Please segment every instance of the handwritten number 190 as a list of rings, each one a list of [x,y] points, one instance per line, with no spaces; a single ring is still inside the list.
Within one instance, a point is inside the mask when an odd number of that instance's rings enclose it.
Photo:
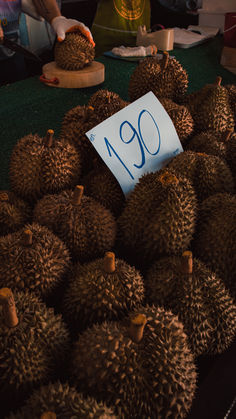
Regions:
[[[148,154],[153,156],[157,155],[160,149],[161,141],[160,136],[160,132],[156,122],[150,112],[146,110],[142,110],[139,115],[138,120],[138,132],[134,127],[129,121],[125,121],[121,124],[119,132],[121,141],[126,144],[130,144],[132,142],[136,139],[139,147],[141,156],[141,160],[140,164],[134,164],[132,165],[139,169],[143,167],[145,163],[145,149]],[[142,126],[141,128],[142,117],[145,113],[150,116],[154,124],[157,131],[157,148],[153,153],[149,150],[146,144],[142,134]],[[131,178],[134,179],[134,177],[131,172],[110,143],[106,137],[103,137],[108,150],[109,156],[111,157],[113,151],[113,155],[114,154],[126,170]],[[124,139],[123,134],[124,127],[128,126],[131,130],[131,138],[127,139]]]

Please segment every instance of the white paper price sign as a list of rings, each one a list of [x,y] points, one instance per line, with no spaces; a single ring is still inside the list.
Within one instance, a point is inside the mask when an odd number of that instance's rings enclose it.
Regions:
[[[174,126],[169,116],[161,104],[153,93],[149,92],[134,102],[110,117],[86,133],[95,148],[119,182],[125,195],[128,195],[133,189],[139,178],[145,173],[158,171],[164,166],[176,155],[183,151],[182,146],[178,137]]]

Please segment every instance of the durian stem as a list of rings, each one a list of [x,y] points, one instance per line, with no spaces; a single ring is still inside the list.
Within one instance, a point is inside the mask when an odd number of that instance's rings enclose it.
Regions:
[[[217,86],[220,86],[222,81],[222,77],[221,76],[217,76],[215,83]]]
[[[161,62],[162,71],[166,69],[168,64],[169,58],[169,54],[166,50],[165,52],[164,50],[163,55]]]
[[[33,238],[33,234],[31,230],[25,230],[23,234],[23,239],[24,245],[28,246],[32,245]]]
[[[133,317],[132,317],[130,321],[129,332],[130,337],[135,343],[139,343],[142,340],[143,336],[144,328],[147,322],[146,316],[143,314],[138,314]]]
[[[115,254],[112,252],[106,252],[105,255],[103,262],[103,268],[107,273],[111,273],[115,271]]]
[[[53,412],[47,411],[49,412],[45,412],[41,415],[40,419],[56,419],[56,414]]]
[[[45,139],[45,145],[49,147],[51,147],[53,143],[54,133],[55,132],[51,129],[50,128],[47,132]]]
[[[228,129],[224,132],[222,136],[222,140],[223,142],[227,142],[230,138],[232,134],[234,131],[233,127],[232,129]]]
[[[9,196],[8,196],[7,192],[1,192],[0,195],[0,201],[5,202],[3,201],[8,201],[9,200]]]
[[[193,261],[192,252],[190,251],[186,251],[182,254],[181,263],[181,269],[182,273],[189,275],[192,274],[193,270]]]
[[[80,205],[82,198],[84,190],[84,187],[81,185],[77,185],[74,190],[73,195],[73,201],[72,201],[74,205]]]
[[[18,319],[16,311],[15,303],[14,298],[12,291],[8,288],[3,288],[1,289],[0,290],[0,303],[3,307],[3,314],[5,323],[7,327],[11,328],[17,326],[18,322],[19,322]]]

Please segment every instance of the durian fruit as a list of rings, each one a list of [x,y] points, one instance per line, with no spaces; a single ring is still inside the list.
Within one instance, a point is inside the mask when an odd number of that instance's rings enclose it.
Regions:
[[[193,250],[195,255],[201,260],[222,279],[236,301],[236,281],[235,283],[236,272],[236,196],[231,194],[224,193],[220,193],[214,195],[203,201],[199,209],[198,224],[193,242]]]
[[[149,269],[145,278],[145,284],[148,301],[153,304],[163,306],[179,316],[179,320],[184,324],[184,329],[188,337],[191,349],[196,356],[207,354],[217,354],[221,353],[227,349],[233,340],[236,333],[236,306],[221,280],[212,272],[208,269],[204,263],[197,259],[193,259],[191,251],[185,251],[181,257],[172,256],[157,260]]]
[[[11,408],[26,396],[30,391],[38,386],[46,383],[50,380],[57,379],[62,368],[63,363],[70,345],[69,334],[60,314],[54,314],[53,308],[47,308],[45,304],[35,295],[26,290],[22,291],[14,291],[14,297],[12,291],[8,288],[4,288],[0,290],[0,303],[2,307],[0,309],[0,363],[1,367],[0,382],[1,393],[0,391],[1,409],[9,403]]]
[[[185,418],[190,408],[196,387],[196,369],[192,353],[189,348],[186,335],[183,330],[183,325],[172,313],[161,308],[145,306],[140,308],[134,312],[130,313],[130,323],[126,320],[119,322],[104,322],[100,325],[95,325],[83,332],[75,344],[71,355],[70,376],[72,380],[86,395],[96,395],[97,399],[105,402],[109,405],[115,405],[118,417],[122,419],[130,418],[135,419],[170,418]]]
[[[83,105],[85,106],[77,106],[68,111],[64,116],[61,127],[60,138],[63,138],[74,145],[77,149],[81,157],[82,165],[82,170],[84,174],[90,171],[98,161],[102,163],[102,160],[94,147],[86,135],[87,130],[88,131],[103,121],[96,113],[93,107]]]
[[[185,150],[189,150],[201,153],[209,154],[214,155],[223,159],[226,160],[226,152],[228,145],[228,141],[233,131],[232,129],[224,132],[223,134],[219,133],[218,134],[211,131],[204,131],[192,137],[188,143]]]
[[[32,210],[31,209],[28,203],[18,197],[11,191],[5,191],[1,190],[0,193],[0,236],[8,234],[13,232],[19,229],[30,220]]]
[[[132,259],[132,253],[136,261],[146,265],[160,256],[176,254],[181,253],[188,248],[194,234],[197,211],[197,200],[195,192],[189,180],[181,175],[177,175],[169,169],[165,168],[158,172],[146,174],[141,177],[128,198],[124,209],[118,220],[119,242],[119,246],[129,253]]]
[[[178,103],[182,101],[188,86],[188,75],[179,62],[174,58],[170,58],[168,52],[163,52],[163,56],[161,58],[153,57],[147,57],[141,60],[131,75],[129,83],[128,93],[131,103],[150,91],[154,93],[158,99],[163,98],[167,98]]]
[[[224,86],[227,90],[229,97],[229,102],[234,115],[235,123],[236,125],[236,85],[234,84],[229,84]]]
[[[121,213],[125,203],[125,197],[120,185],[112,173],[107,166],[98,164],[95,166],[97,167],[92,170],[85,176],[81,180],[83,184],[86,194],[99,202],[106,208],[110,210],[115,217],[118,217]]]
[[[234,129],[234,118],[229,99],[229,95],[227,89],[221,85],[222,78],[219,75],[216,79],[215,83],[207,84],[198,91],[186,96],[185,104],[189,109],[194,121],[194,128],[196,133],[209,130],[217,133],[226,131],[228,129]]]
[[[38,201],[34,209],[34,218],[38,223],[46,226],[51,229],[65,242],[74,258],[79,260],[81,263],[103,255],[105,251],[112,249],[116,236],[116,221],[111,212],[94,199],[83,194],[84,189],[82,185],[77,185],[74,191],[70,190],[64,191],[56,196],[48,195]]]
[[[81,158],[78,152],[74,146],[66,141],[55,139],[53,130],[48,130],[46,135],[43,139],[37,134],[29,134],[19,140],[13,149],[10,162],[10,181],[13,191],[23,198],[30,201],[34,201],[48,193],[57,193],[64,189],[75,186],[80,177],[81,169]]]
[[[193,185],[199,200],[201,201],[214,194],[222,192],[226,192],[233,193],[234,189],[234,180],[230,169],[224,160],[216,156],[203,153],[199,153],[192,151],[184,151],[173,158],[167,165],[170,169],[189,179]]]
[[[82,33],[76,32],[71,32],[67,33],[63,42],[56,41],[54,52],[54,58],[57,66],[65,70],[79,70],[83,68],[94,60],[95,54],[95,50],[91,43],[87,39]]]
[[[236,185],[236,134],[233,129],[229,129],[222,133],[216,133],[209,131],[205,131],[200,133],[192,138],[187,145],[186,149],[202,153],[211,154],[219,157],[225,160],[229,167],[231,171],[234,178]]]
[[[27,224],[16,232],[0,238],[0,287],[7,286],[13,289],[33,291],[45,299],[50,298],[53,294],[63,282],[70,269],[70,254],[65,244],[47,228],[36,223]]]
[[[187,107],[183,105],[179,105],[174,102],[170,99],[165,98],[161,98],[160,101],[170,117],[175,127],[178,136],[181,142],[184,147],[192,132],[193,134],[194,124],[193,119]]]
[[[84,329],[96,323],[100,323],[106,320],[117,320],[127,315],[129,310],[133,309],[142,303],[144,299],[144,287],[142,275],[136,268],[127,264],[124,260],[115,258],[114,252],[106,252],[104,258],[96,259],[82,266],[80,264],[76,266],[75,272],[65,293],[63,303],[63,313],[65,313],[65,318],[69,320],[67,324],[73,324],[76,331]]]
[[[93,397],[85,397],[82,393],[78,393],[75,387],[71,386],[67,383],[62,383],[59,381],[45,385],[34,391],[25,404],[17,413],[10,413],[6,419],[52,419],[56,418],[67,419],[77,418],[82,419],[116,419],[117,417],[114,413],[114,408],[108,407],[103,402],[97,402]],[[48,415],[50,411],[51,416]]]
[[[110,91],[106,89],[100,89],[91,96],[88,102],[88,105],[93,107],[95,111],[99,116],[103,120],[109,118],[109,117],[125,107],[130,103],[125,101],[118,95],[118,94],[112,91]]]

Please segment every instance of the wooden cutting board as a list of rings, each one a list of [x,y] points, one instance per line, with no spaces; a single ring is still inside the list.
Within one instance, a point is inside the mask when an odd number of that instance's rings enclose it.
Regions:
[[[44,65],[42,68],[43,73],[40,77],[40,81],[49,86],[64,88],[83,88],[97,85],[104,82],[105,76],[105,66],[99,62],[93,61],[87,66],[80,70],[73,71],[65,70],[57,66],[56,62],[52,61]]]

